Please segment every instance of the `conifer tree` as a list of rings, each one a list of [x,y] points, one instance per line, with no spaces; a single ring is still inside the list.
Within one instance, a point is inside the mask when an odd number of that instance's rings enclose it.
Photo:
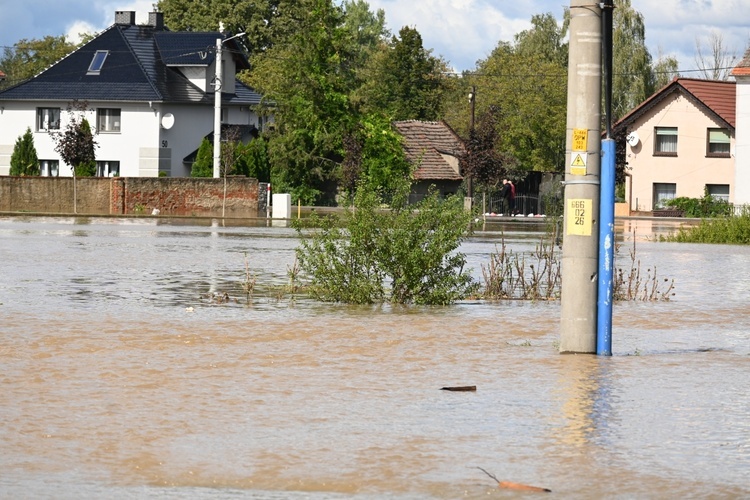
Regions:
[[[204,138],[202,141],[191,169],[191,177],[213,177],[213,146],[208,139]]]
[[[11,158],[10,167],[10,175],[25,176],[40,176],[40,170],[37,152],[35,148],[31,129],[27,128],[25,134],[17,139]]]

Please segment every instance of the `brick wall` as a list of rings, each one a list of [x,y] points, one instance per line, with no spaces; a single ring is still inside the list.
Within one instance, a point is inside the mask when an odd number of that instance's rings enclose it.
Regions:
[[[76,191],[77,214],[149,214],[157,208],[161,215],[215,216],[240,217],[258,217],[258,205],[259,185],[256,179],[241,177],[231,177],[226,179],[226,199],[222,213],[225,189],[224,179],[188,178],[78,178],[74,185],[73,178],[67,177],[52,178],[46,177],[4,177],[0,178],[0,211],[13,212],[74,213],[73,197]]]

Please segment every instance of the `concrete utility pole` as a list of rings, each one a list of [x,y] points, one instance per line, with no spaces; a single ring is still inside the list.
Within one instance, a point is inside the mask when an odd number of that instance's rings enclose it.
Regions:
[[[471,92],[469,93],[470,109],[470,134],[474,134],[475,122],[475,113],[476,91],[476,86],[472,86]],[[473,205],[473,180],[470,174],[467,179],[467,186],[468,196],[470,200],[469,205],[470,209]]]
[[[561,323],[560,353],[596,353],[597,341],[597,329],[599,200],[601,135],[602,36],[600,4],[586,0],[571,0],[566,139],[566,165],[564,199],[564,243],[562,256]]]
[[[215,73],[215,79],[214,88],[215,94],[214,117],[213,157],[213,178],[220,178],[220,158],[221,136],[221,99],[223,71],[222,64],[222,44],[223,46],[222,34],[224,30],[224,26],[222,22],[219,23],[219,31],[220,35],[216,40]]]
[[[223,88],[223,69],[222,50],[223,44],[235,38],[244,36],[245,32],[239,33],[228,38],[222,40],[224,28],[223,22],[219,22],[219,36],[216,40],[215,80],[214,87],[215,94],[214,113],[213,170],[213,178],[221,178],[221,171],[220,169],[221,161],[221,95]]]

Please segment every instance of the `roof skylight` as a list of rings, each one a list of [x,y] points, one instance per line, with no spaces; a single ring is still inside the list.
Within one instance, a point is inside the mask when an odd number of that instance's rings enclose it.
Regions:
[[[91,62],[86,75],[99,75],[101,71],[103,65],[109,53],[109,50],[97,50]]]

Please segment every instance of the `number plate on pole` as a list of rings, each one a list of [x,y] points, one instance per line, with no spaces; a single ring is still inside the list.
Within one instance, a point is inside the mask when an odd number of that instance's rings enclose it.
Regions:
[[[593,203],[591,199],[570,199],[568,202],[568,215],[566,233],[568,235],[591,236],[592,232],[592,211]]]

